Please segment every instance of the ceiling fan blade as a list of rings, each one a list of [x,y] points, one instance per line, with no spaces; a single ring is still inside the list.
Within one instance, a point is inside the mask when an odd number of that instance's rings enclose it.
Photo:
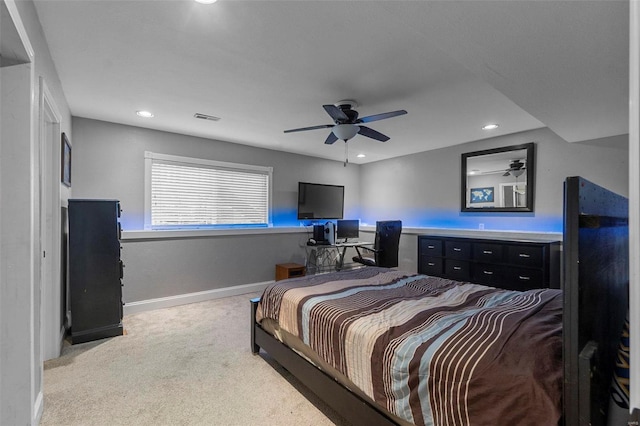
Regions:
[[[388,141],[390,138],[387,136],[366,126],[360,126],[359,125],[360,129],[358,133],[362,135],[379,141],[384,142]]]
[[[335,122],[345,122],[349,120],[349,117],[339,108],[334,105],[323,105],[323,107],[328,114],[333,118]]]
[[[358,123],[366,123],[394,117],[401,115],[407,114],[407,110],[397,110],[399,111],[394,111],[385,113],[377,114],[364,117],[361,118],[356,121]]]
[[[325,144],[332,144],[338,140],[338,138],[332,131],[328,136],[326,140],[325,139]]]
[[[331,128],[335,125],[329,124],[325,125],[321,125],[308,127],[300,128],[285,130],[284,133],[288,133],[295,132],[320,129],[329,128]]]

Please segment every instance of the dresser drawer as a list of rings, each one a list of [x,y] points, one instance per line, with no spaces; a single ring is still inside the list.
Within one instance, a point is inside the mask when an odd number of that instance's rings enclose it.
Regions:
[[[462,281],[470,281],[471,279],[470,263],[466,261],[459,260],[453,259],[445,259],[445,271],[446,277],[452,279]]]
[[[434,239],[420,238],[420,244],[419,251],[422,255],[429,256],[434,256],[441,257],[443,253],[443,244],[442,240]]]
[[[540,288],[544,288],[544,275],[542,270],[521,268],[509,268],[505,276],[505,288],[516,290],[526,290]]]
[[[449,258],[458,259],[462,259],[467,260],[471,258],[471,243],[467,242],[455,241],[445,241],[445,256]]]
[[[503,246],[497,244],[485,243],[473,243],[473,257],[474,261],[480,262],[497,263],[502,262],[503,256]]]
[[[491,264],[474,264],[472,274],[472,281],[475,283],[483,284],[496,287],[499,287],[504,280],[504,269],[502,266]]]
[[[508,261],[510,264],[534,267],[542,267],[543,263],[543,258],[544,248],[540,246],[512,245],[507,246],[508,256]]]
[[[440,257],[432,257],[422,256],[420,260],[420,268],[419,273],[428,275],[439,276],[443,275],[443,259]]]

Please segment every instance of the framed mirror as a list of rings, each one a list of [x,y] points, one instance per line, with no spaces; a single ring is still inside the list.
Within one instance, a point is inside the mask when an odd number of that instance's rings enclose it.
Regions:
[[[461,211],[466,212],[532,212],[534,197],[534,142],[523,144],[467,153],[462,154],[461,175]]]

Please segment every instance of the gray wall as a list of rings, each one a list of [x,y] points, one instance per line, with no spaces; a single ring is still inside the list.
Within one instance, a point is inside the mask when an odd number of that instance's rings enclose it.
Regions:
[[[340,162],[164,132],[75,117],[73,123],[74,137],[72,169],[74,198],[110,198],[120,200],[123,208],[122,222],[125,238],[123,242],[123,260],[125,264],[124,295],[125,303],[222,288],[237,285],[274,280],[275,264],[290,262],[304,263],[305,256],[306,228],[302,228],[300,233],[230,235],[190,238],[147,239],[143,238],[127,239],[126,231],[142,230],[144,225],[144,151],[273,167],[273,213],[275,226],[299,226],[296,216],[297,198],[297,185],[299,181],[345,185],[345,217],[359,218],[359,166],[352,164],[346,167]]]
[[[40,300],[41,284],[39,275],[40,257],[39,237],[40,233],[38,192],[40,169],[38,146],[39,141],[38,126],[40,114],[39,101],[40,90],[39,77],[45,81],[61,116],[61,130],[70,134],[71,115],[33,3],[29,1],[13,2],[35,55],[31,65],[3,66],[1,90],[2,106],[0,113],[2,140],[0,147],[2,162],[0,197],[2,224],[0,228],[0,263],[2,267],[0,274],[0,337],[0,425],[37,424],[43,409],[42,390],[42,357],[41,336],[45,339],[50,338],[41,326],[41,306],[61,303],[58,295],[56,300]],[[4,49],[13,50],[18,39],[4,4],[0,10],[2,25],[0,35],[3,39],[2,54],[7,55]],[[15,79],[15,74],[26,77],[23,81]],[[53,258],[59,253],[59,248],[54,248]],[[59,277],[51,277],[51,281],[59,281]],[[25,72],[19,70],[25,67],[31,67]],[[54,149],[61,149],[56,142]]]
[[[345,217],[359,217],[359,166],[352,164],[346,167],[340,162],[183,135],[82,118],[74,117],[73,122],[74,137],[72,170],[74,198],[111,198],[120,200],[123,208],[122,224],[124,230],[142,230],[144,226],[144,151],[238,163],[273,167],[273,206],[275,226],[298,226],[296,215],[298,181],[345,185]]]
[[[123,261],[125,262],[124,295],[125,302],[131,302],[225,288],[231,286],[269,281],[274,279],[275,265],[279,263],[305,263],[305,244],[308,237],[305,233],[283,233],[279,234],[249,235],[233,235],[209,237],[164,239],[156,240],[123,240]]]
[[[569,144],[547,128],[482,140],[456,146],[368,164],[361,166],[361,203],[362,219],[371,224],[384,219],[402,219],[404,226],[411,227],[479,229],[481,223],[486,230],[512,230],[536,232],[562,232],[563,184],[565,177],[579,175],[626,197],[628,190],[628,151],[624,143],[626,136],[603,141]],[[535,142],[536,157],[534,213],[465,213],[460,211],[461,153],[519,144]]]
[[[505,230],[555,234],[562,232],[562,205],[563,183],[566,176],[580,175],[622,194],[627,194],[627,152],[619,142],[608,148],[597,143],[569,144],[546,128],[417,154],[360,166],[352,164],[345,168],[342,163],[276,151],[74,117],[73,193],[76,198],[114,198],[122,201],[124,231],[143,229],[144,201],[144,151],[274,167],[274,222],[276,226],[298,226],[296,215],[297,181],[306,181],[346,185],[345,217],[358,218],[371,225],[381,219],[402,219],[404,228],[438,228],[477,229],[482,222],[486,230]],[[218,235],[209,237],[156,239],[135,238],[123,240],[123,258],[126,264],[124,298],[126,303],[273,280],[275,263],[290,262],[304,263],[306,234],[302,228],[300,233],[291,232],[239,235]],[[536,180],[535,211],[531,213],[460,213],[460,155],[466,152],[524,143],[536,141]],[[416,271],[416,231],[412,230],[401,241],[401,268]],[[368,233],[363,233],[363,239],[372,238]]]

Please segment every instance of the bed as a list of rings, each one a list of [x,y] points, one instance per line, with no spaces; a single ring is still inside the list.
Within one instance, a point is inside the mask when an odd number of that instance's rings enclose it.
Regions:
[[[614,354],[608,349],[618,344],[626,307],[624,276],[614,273],[624,267],[625,222],[620,205],[610,212],[611,200],[624,203],[623,199],[580,178],[568,178],[565,188],[564,285],[562,290],[540,289],[519,292],[382,268],[371,267],[280,281],[266,289],[262,296],[251,303],[251,347],[254,354],[264,350],[352,424],[388,425],[530,424],[534,425],[583,424],[585,419],[597,426],[606,416],[605,397],[611,378]],[[619,248],[613,255],[601,256],[616,266],[615,271],[600,262],[598,267],[608,273],[588,273],[580,264],[581,254],[589,251],[584,229],[592,240],[595,233],[601,248],[605,240]],[[593,197],[606,197],[591,214],[586,210],[585,196],[593,203]],[[612,304],[592,309],[585,305],[605,297]],[[597,289],[594,296],[582,292],[591,284]],[[608,330],[599,330],[605,322]]]

